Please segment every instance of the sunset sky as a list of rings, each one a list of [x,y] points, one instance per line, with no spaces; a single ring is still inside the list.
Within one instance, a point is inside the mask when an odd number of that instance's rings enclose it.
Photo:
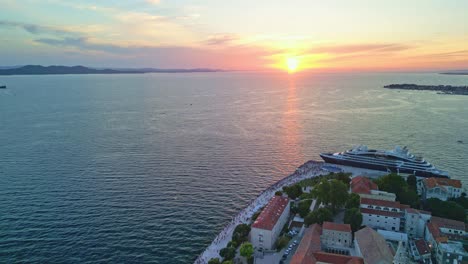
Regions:
[[[287,69],[288,64],[296,65],[297,69],[328,70],[420,70],[468,69],[468,1],[458,0],[420,0],[402,1],[365,0],[347,1],[329,0],[325,1],[305,0],[278,1],[274,0],[240,0],[232,1],[210,0],[138,0],[118,1],[102,0],[98,1],[26,0],[18,1],[0,0],[0,65],[40,64],[45,65],[83,65],[99,67],[215,68],[241,70]]]

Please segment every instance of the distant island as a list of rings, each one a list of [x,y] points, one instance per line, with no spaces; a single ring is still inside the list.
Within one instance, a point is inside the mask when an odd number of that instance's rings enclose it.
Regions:
[[[468,75],[468,70],[456,70],[454,71],[443,72],[439,74],[452,75]]]
[[[384,88],[391,89],[412,90],[423,90],[436,91],[440,94],[445,94],[464,95],[468,95],[468,86],[462,86],[440,85],[427,85],[407,84],[392,84],[388,85],[385,85]]]
[[[446,73],[442,73],[440,74],[451,75],[468,75],[468,72],[444,72]]]
[[[155,73],[185,73],[208,72],[217,72],[222,70],[214,69],[199,68],[191,69],[164,69],[146,68],[124,69],[101,69],[93,68],[82,66],[52,66],[30,65],[27,65],[14,68],[0,68],[0,75],[49,75],[72,74],[132,74]]]

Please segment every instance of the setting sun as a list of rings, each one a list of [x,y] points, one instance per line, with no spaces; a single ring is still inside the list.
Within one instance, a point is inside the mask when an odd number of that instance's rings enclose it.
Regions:
[[[298,59],[294,57],[289,57],[291,58],[287,58],[286,62],[287,68],[289,72],[295,72],[299,64],[299,60]]]

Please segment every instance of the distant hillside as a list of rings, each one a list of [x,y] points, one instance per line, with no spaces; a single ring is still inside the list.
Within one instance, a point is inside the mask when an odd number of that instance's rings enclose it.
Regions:
[[[90,68],[82,66],[51,66],[31,65],[27,65],[16,68],[0,69],[0,75],[39,75],[62,74],[127,74],[129,73],[133,74],[152,73],[179,73],[202,72],[215,72],[220,70],[204,69],[155,69],[151,68],[137,69],[98,69]]]
[[[468,75],[468,70],[455,70],[451,71],[443,72],[440,74],[453,75]]]

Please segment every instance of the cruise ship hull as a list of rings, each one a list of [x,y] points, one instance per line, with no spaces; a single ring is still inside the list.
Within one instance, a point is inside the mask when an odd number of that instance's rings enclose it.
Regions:
[[[381,171],[397,173],[412,174],[419,177],[433,177],[448,178],[447,175],[440,174],[433,171],[419,170],[409,169],[402,167],[398,168],[395,166],[361,162],[339,158],[335,158],[332,154],[328,154],[322,153],[320,155],[323,160],[328,163],[347,166],[354,167],[362,168]]]

